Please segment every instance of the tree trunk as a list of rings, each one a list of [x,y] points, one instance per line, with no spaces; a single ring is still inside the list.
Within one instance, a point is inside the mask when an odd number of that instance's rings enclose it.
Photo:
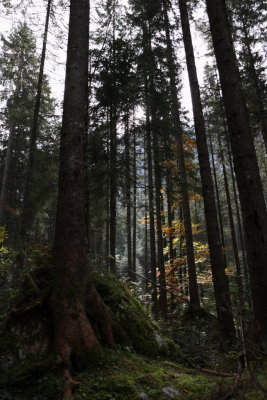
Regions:
[[[159,138],[157,134],[155,124],[152,124],[153,140],[154,169],[155,189],[156,215],[157,237],[157,263],[159,274],[159,308],[163,316],[166,318],[167,314],[167,298],[166,287],[165,268],[165,264],[163,252],[163,246],[164,248],[163,239],[162,228],[161,205],[161,199],[160,195],[161,185],[161,170],[159,156],[159,148],[158,144]]]
[[[227,148],[229,163],[230,165],[231,177],[235,206],[236,211],[237,223],[238,233],[242,256],[243,268],[245,284],[246,293],[246,297],[248,304],[249,308],[252,309],[251,298],[251,289],[249,280],[249,276],[247,263],[247,259],[245,251],[245,247],[243,231],[243,227],[241,221],[240,210],[237,191],[236,184],[233,167],[232,161],[232,157],[230,149],[230,145],[227,137]]]
[[[159,143],[160,139],[156,105],[155,103],[156,89],[155,91],[153,68],[154,64],[153,55],[151,44],[151,36],[149,31],[148,38],[148,51],[149,59],[152,64],[152,67],[149,72],[149,91],[148,98],[150,107],[151,117],[152,142],[153,151],[154,171],[155,193],[156,216],[157,238],[157,264],[159,275],[159,307],[160,311],[165,318],[167,315],[167,296],[166,289],[165,266],[163,251],[164,246],[163,242],[161,208],[161,199],[160,195],[161,187],[161,170],[159,152]]]
[[[256,69],[253,54],[251,49],[250,42],[247,27],[245,21],[243,21],[243,29],[244,37],[243,35],[244,45],[248,56],[250,67],[249,73],[252,79],[253,87],[256,97],[255,99],[257,103],[259,115],[258,116],[260,120],[261,129],[265,147],[266,152],[267,154],[267,112],[264,103],[264,96]]]
[[[262,187],[253,140],[249,127],[247,111],[240,83],[239,72],[237,66],[227,15],[225,0],[206,0],[206,2],[214,48],[219,72],[228,127],[235,171],[239,193],[245,232],[247,253],[251,279],[253,303],[255,320],[255,334],[260,337],[263,345],[267,348],[267,233],[267,216]]]
[[[100,351],[100,346],[87,317],[85,309],[85,299],[90,294],[93,302],[97,302],[97,295],[92,287],[89,294],[85,294],[88,271],[86,256],[85,209],[84,189],[85,181],[84,148],[84,125],[87,100],[88,70],[88,40],[89,4],[88,0],[72,0],[70,6],[70,14],[66,72],[60,151],[60,162],[58,196],[55,237],[53,252],[56,272],[55,281],[55,288],[52,293],[50,303],[55,329],[54,344],[56,353],[60,356],[68,376],[71,364],[79,368],[86,366]],[[114,341],[111,333],[110,342]]]
[[[5,204],[7,188],[7,182],[9,174],[10,167],[11,161],[11,153],[13,141],[13,139],[15,127],[12,125],[9,133],[7,147],[6,156],[4,164],[4,168],[2,181],[0,197],[0,225],[4,225],[5,223]]]
[[[131,281],[133,279],[132,256],[132,246],[131,223],[131,185],[130,162],[130,144],[129,121],[129,117],[128,113],[125,117],[125,155],[126,177],[126,209],[127,219],[126,223],[127,227],[127,265],[128,277]]]
[[[239,308],[239,312],[243,309],[244,299],[244,295],[242,279],[242,274],[240,261],[238,252],[238,248],[235,227],[233,213],[231,198],[230,193],[227,173],[225,165],[225,161],[220,134],[218,136],[219,144],[219,148],[222,166],[223,170],[224,184],[227,203],[228,214],[232,243],[236,269],[236,278],[235,278],[238,291]]]
[[[194,251],[192,230],[190,208],[189,202],[187,178],[184,153],[183,145],[182,128],[179,112],[179,107],[176,84],[174,60],[169,28],[169,22],[166,5],[165,1],[163,2],[164,8],[164,17],[165,31],[167,46],[167,55],[168,69],[170,81],[171,101],[172,102],[171,109],[174,126],[176,134],[176,140],[178,155],[178,162],[180,178],[183,207],[183,213],[185,232],[187,261],[189,277],[190,306],[193,311],[200,310],[200,304],[197,281]]]
[[[109,224],[109,230],[110,228],[109,237],[110,242],[109,249],[110,253],[109,256],[109,260],[110,272],[115,273],[116,271],[116,242],[117,206],[116,202],[117,198],[117,125],[116,106],[113,104],[111,104],[110,109],[110,171],[110,175],[109,179],[110,181],[110,202],[109,206],[110,208],[109,215],[110,219]]]
[[[217,313],[221,326],[221,331],[224,337],[231,339],[235,332],[232,312],[231,307],[230,293],[228,281],[225,271],[225,266],[218,222],[216,206],[209,157],[206,132],[202,106],[193,48],[188,15],[187,5],[186,0],[179,0],[179,4],[183,34],[183,38],[186,55],[187,66],[192,100],[199,163],[204,203],[205,215],[212,273]]]
[[[133,147],[134,147],[133,152],[133,222],[132,243],[132,259],[133,279],[136,280],[136,253],[137,225],[137,174],[136,153],[136,133],[134,128]]]
[[[221,239],[222,246],[223,250],[224,268],[228,267],[227,266],[227,261],[226,257],[225,246],[224,227],[222,215],[222,209],[220,197],[219,190],[217,175],[215,161],[213,145],[212,141],[211,132],[208,132],[209,143],[211,156],[212,166],[215,190],[217,206],[219,223]]]
[[[145,87],[145,93],[146,115],[146,150],[147,154],[148,176],[149,214],[149,223],[150,231],[149,229],[150,239],[150,270],[152,285],[152,311],[156,316],[158,313],[157,290],[157,280],[156,271],[157,267],[156,258],[155,230],[154,211],[153,174],[153,166],[151,144],[151,131],[149,111],[149,105],[148,94],[147,81]]]
[[[28,161],[26,169],[26,176],[24,193],[23,200],[21,219],[20,234],[20,240],[25,241],[25,235],[32,222],[34,205],[32,201],[33,177],[33,171],[35,159],[36,147],[36,143],[38,134],[39,124],[39,117],[41,100],[42,92],[42,88],[44,72],[44,66],[46,55],[46,51],[48,30],[50,15],[51,6],[52,0],[48,0],[46,14],[45,28],[44,32],[43,43],[38,80],[33,119],[33,122],[30,135],[30,143],[29,148]]]

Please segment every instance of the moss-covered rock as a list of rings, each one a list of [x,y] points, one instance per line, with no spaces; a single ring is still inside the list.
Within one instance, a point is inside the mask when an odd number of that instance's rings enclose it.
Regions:
[[[49,295],[53,282],[53,268],[41,266],[31,273],[25,274],[25,278],[18,294],[11,304],[11,309],[5,322],[5,328],[1,335],[0,346],[0,372],[4,377],[4,372],[13,368],[25,360],[37,356],[42,358],[49,357],[52,351],[53,333],[53,327],[49,304]],[[178,346],[171,340],[160,335],[158,326],[141,304],[128,289],[125,285],[112,276],[98,276],[93,278],[93,282],[104,301],[111,315],[115,340],[119,347],[146,355],[155,357],[160,356],[170,357],[179,361],[180,353]],[[97,322],[93,317],[91,321],[97,335],[98,331]],[[90,319],[90,310],[87,311]]]
[[[179,347],[169,338],[161,336],[159,332],[159,327],[146,310],[125,285],[112,276],[98,276],[94,278],[94,283],[98,291],[111,312],[113,324],[113,329],[116,342],[127,348],[132,349],[138,353],[150,356],[160,356],[171,357],[178,361],[180,357]]]

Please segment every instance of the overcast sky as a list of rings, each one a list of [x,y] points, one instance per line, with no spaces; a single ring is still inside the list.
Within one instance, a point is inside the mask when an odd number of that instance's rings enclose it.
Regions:
[[[53,96],[61,103],[63,96],[65,68],[66,54],[67,36],[68,14],[69,10],[67,6],[65,11],[55,12],[50,21],[49,30],[47,52],[45,67],[45,73],[48,75]],[[29,8],[27,0],[11,0],[13,4],[25,4],[24,10],[15,9],[7,14],[3,6],[3,1],[0,0],[0,33],[6,36],[21,20],[25,19],[36,35],[37,41],[37,51],[41,54],[42,37],[46,12],[45,8],[47,3],[47,0],[35,0]],[[200,82],[202,85],[203,73],[203,68],[206,62],[206,47],[200,34],[196,30],[192,24],[192,32],[194,40],[195,54]],[[184,70],[182,76],[183,83],[182,98],[182,105],[190,112],[189,116],[192,117],[190,93],[187,72],[185,66],[183,46],[178,54],[179,62],[183,61]],[[91,3],[91,26],[92,30],[97,30],[97,16],[94,6],[94,0]],[[197,16],[198,19],[202,16],[203,11],[199,10]],[[54,4],[58,1],[59,0],[54,0]]]

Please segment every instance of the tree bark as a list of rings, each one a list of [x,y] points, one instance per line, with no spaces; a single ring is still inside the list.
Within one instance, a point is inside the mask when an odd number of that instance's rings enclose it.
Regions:
[[[41,101],[43,80],[44,74],[44,67],[46,55],[46,51],[48,30],[50,15],[51,6],[52,0],[48,0],[46,13],[46,17],[42,51],[41,56],[40,67],[37,86],[37,92],[35,102],[33,118],[33,122],[30,135],[30,141],[28,159],[26,170],[26,175],[22,209],[21,219],[20,234],[20,240],[24,241],[27,230],[30,226],[32,221],[32,213],[34,206],[33,202],[32,204],[31,192],[33,188],[33,171],[35,159],[36,147],[36,143],[38,134],[39,124],[39,118]]]
[[[6,155],[2,180],[0,198],[0,225],[4,225],[5,223],[5,203],[7,188],[7,184],[9,173],[11,162],[11,156],[13,140],[14,132],[15,128],[14,125],[12,125],[9,133],[7,147]]]
[[[170,81],[171,103],[171,111],[173,120],[173,124],[176,132],[176,140],[178,155],[178,162],[180,177],[181,190],[183,206],[183,213],[185,232],[187,261],[189,277],[190,306],[193,312],[200,309],[200,303],[196,273],[195,259],[193,241],[190,208],[189,202],[187,178],[184,153],[183,145],[182,128],[179,112],[179,107],[176,84],[174,60],[171,40],[169,28],[169,22],[166,5],[165,1],[163,2],[165,33],[166,37],[168,70]]]
[[[88,320],[85,309],[86,286],[88,271],[86,255],[85,208],[84,188],[85,182],[84,147],[84,126],[87,98],[88,72],[88,40],[89,4],[88,0],[72,0],[70,6],[69,30],[62,125],[60,147],[60,161],[55,238],[53,252],[56,273],[55,280],[55,287],[52,294],[50,303],[55,329],[54,344],[56,353],[60,356],[65,369],[69,370],[72,365],[83,369],[100,351],[100,345]]]
[[[127,265],[128,277],[131,281],[133,279],[132,256],[132,246],[131,223],[131,188],[130,153],[130,144],[129,121],[129,117],[128,113],[125,117],[125,155],[126,177],[126,211],[127,217],[126,215],[127,222],[126,220],[127,230]]]
[[[148,87],[148,99],[150,108],[151,118],[152,143],[153,152],[154,170],[155,194],[156,216],[157,238],[157,265],[159,276],[159,307],[160,311],[165,318],[167,315],[167,296],[166,289],[165,266],[163,251],[164,246],[163,242],[161,208],[161,199],[160,195],[161,185],[161,172],[159,152],[159,143],[160,139],[157,115],[157,110],[155,102],[156,92],[154,81],[154,72],[153,74],[154,61],[151,43],[151,36],[149,31],[148,33],[148,56],[151,63],[151,67],[149,72]]]
[[[133,221],[132,242],[132,263],[133,275],[133,279],[136,280],[136,261],[137,229],[137,174],[136,153],[136,133],[134,129],[133,141],[133,145],[134,149],[133,150]]]
[[[250,130],[246,106],[241,88],[240,79],[227,17],[225,0],[206,0],[207,9],[214,48],[219,72],[224,104],[228,126],[233,159],[239,194],[242,212],[248,260],[251,279],[253,304],[255,320],[255,334],[261,338],[262,345],[267,348],[267,235],[267,216],[262,187],[253,140]]]
[[[222,144],[220,136],[219,137],[219,148],[222,166],[223,170],[224,184],[227,203],[228,215],[232,242],[232,246],[234,255],[236,270],[236,278],[235,278],[238,291],[239,305],[241,310],[243,308],[244,300],[244,295],[242,279],[242,274],[240,261],[238,252],[238,248],[235,227],[233,213],[231,198],[230,193],[227,173],[225,163],[225,159],[223,151]]]
[[[264,96],[256,69],[253,55],[251,47],[250,42],[248,31],[245,21],[243,19],[242,25],[244,36],[243,35],[244,46],[247,52],[248,57],[250,66],[249,73],[252,79],[254,92],[255,92],[255,99],[257,103],[258,107],[258,116],[261,127],[262,134],[266,152],[267,154],[267,113],[266,108],[264,104]]]
[[[112,103],[110,107],[110,169],[109,171],[110,175],[109,179],[110,185],[110,198],[109,209],[110,207],[109,216],[110,219],[109,224],[109,230],[110,228],[109,237],[110,242],[109,249],[110,252],[109,257],[109,264],[110,272],[115,273],[116,271],[116,254],[117,216],[117,206],[116,202],[117,196],[117,123],[116,106]]]
[[[186,54],[187,67],[190,85],[193,108],[197,147],[203,196],[208,240],[213,281],[217,313],[220,322],[222,335],[228,339],[232,339],[235,332],[232,312],[229,286],[227,277],[225,273],[225,265],[222,246],[220,238],[220,232],[218,223],[216,206],[210,165],[206,131],[202,106],[192,41],[186,0],[179,0],[179,4],[184,45]]]
[[[240,209],[235,179],[231,153],[230,146],[228,138],[227,139],[227,148],[229,163],[230,164],[231,178],[233,190],[234,200],[237,220],[237,224],[239,239],[241,250],[242,255],[243,269],[245,284],[246,293],[246,297],[248,304],[249,308],[252,309],[251,298],[251,289],[249,280],[249,276],[247,263],[247,259],[245,249],[244,236],[243,231],[243,227],[241,221]]]
[[[165,264],[163,252],[164,247],[162,230],[161,203],[160,191],[161,189],[161,170],[159,156],[159,147],[158,143],[159,141],[159,137],[157,134],[157,129],[155,125],[156,121],[154,120],[155,116],[154,112],[153,115],[154,125],[152,122],[153,144],[154,166],[155,192],[156,214],[157,238],[157,263],[159,275],[159,308],[164,318],[166,318],[167,314],[167,296],[166,287],[165,268]]]
[[[157,316],[158,312],[157,289],[157,283],[156,268],[157,270],[156,255],[155,230],[154,211],[153,174],[153,165],[151,145],[151,130],[150,121],[149,108],[148,91],[147,82],[145,82],[145,92],[146,114],[146,149],[147,155],[148,177],[149,213],[149,219],[150,251],[150,270],[152,285],[152,310],[153,314]]]

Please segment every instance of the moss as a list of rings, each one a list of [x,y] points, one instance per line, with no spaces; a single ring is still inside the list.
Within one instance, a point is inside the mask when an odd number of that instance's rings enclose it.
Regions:
[[[106,357],[96,370],[89,370],[80,374],[75,378],[81,382],[74,397],[75,400],[106,400],[110,399],[119,400],[134,400],[139,398],[140,393],[145,392],[151,400],[166,400],[166,396],[163,394],[162,389],[168,387],[177,390],[181,395],[178,399],[182,396],[186,399],[196,400],[197,398],[202,399],[206,398],[211,394],[215,392],[217,388],[221,387],[221,379],[213,376],[208,376],[189,369],[185,370],[181,365],[174,363],[147,358],[120,350],[113,351],[110,350],[106,352]],[[204,397],[197,397],[203,392]]]
[[[98,291],[109,308],[112,315],[113,327],[116,342],[125,347],[132,349],[141,354],[152,356],[170,356],[179,359],[180,355],[178,346],[170,339],[164,338],[160,338],[159,334],[159,327],[141,304],[131,293],[125,285],[111,276],[97,276],[92,279]]]
[[[149,358],[122,350],[106,350],[104,356],[98,364],[77,374],[74,378],[81,383],[76,388],[73,400],[138,400],[140,393],[145,392],[150,400],[166,400],[166,396],[161,391],[167,387],[174,389],[180,394],[177,399],[183,398],[189,400],[203,400],[210,397],[219,391],[223,393],[231,388],[233,384],[232,378],[223,378],[203,373],[194,369],[186,368],[180,364],[164,360]],[[58,362],[57,358],[48,359],[43,365],[33,368],[34,362],[36,366],[41,360],[29,358],[18,366],[18,370],[13,370],[14,378],[6,385],[0,385],[0,398],[16,400],[53,400],[59,397],[63,382],[57,375]],[[250,385],[242,398],[246,400],[263,400],[265,396],[253,382],[249,381]],[[266,370],[261,370],[257,376],[262,384],[266,380]],[[5,398],[5,390],[8,394]],[[236,399],[239,398],[237,393]]]

